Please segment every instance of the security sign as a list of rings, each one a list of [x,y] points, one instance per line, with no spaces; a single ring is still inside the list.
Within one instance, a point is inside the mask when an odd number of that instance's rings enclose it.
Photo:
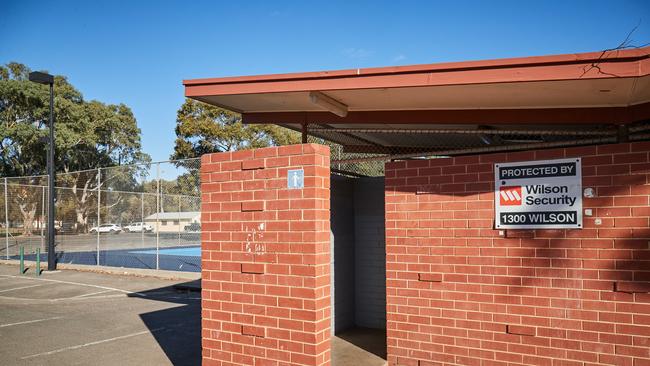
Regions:
[[[570,228],[582,228],[582,192],[581,161],[578,157],[573,159],[565,159],[495,164],[495,228],[500,229]]]

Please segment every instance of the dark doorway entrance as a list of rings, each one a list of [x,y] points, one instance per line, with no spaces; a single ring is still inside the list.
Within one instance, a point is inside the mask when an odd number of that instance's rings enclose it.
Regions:
[[[332,343],[333,363],[342,365],[363,360],[364,364],[373,364],[373,356],[377,362],[385,360],[386,350],[386,299],[384,189],[384,177],[368,177],[352,178],[333,175],[331,181],[331,213],[332,279],[332,331],[335,336]]]

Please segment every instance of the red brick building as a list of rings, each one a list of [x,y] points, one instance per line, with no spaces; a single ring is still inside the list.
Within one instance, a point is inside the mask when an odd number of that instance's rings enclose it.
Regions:
[[[615,365],[650,366],[650,48],[611,52],[309,73],[192,80],[184,81],[187,97],[242,113],[244,123],[274,123],[302,132],[304,144],[206,155],[202,161],[202,274],[203,360],[205,365],[340,365],[365,363],[343,355],[347,342],[361,344],[359,328],[378,339],[368,342],[389,365]],[[579,161],[578,221],[568,227],[523,225],[524,229],[496,228],[499,177],[496,165],[517,162],[533,167],[557,159]],[[307,141],[332,143],[332,148]]]

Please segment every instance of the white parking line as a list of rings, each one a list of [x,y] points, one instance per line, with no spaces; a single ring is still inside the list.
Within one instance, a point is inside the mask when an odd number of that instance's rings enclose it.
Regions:
[[[66,284],[77,285],[81,286],[92,287],[100,289],[121,292],[127,294],[131,294],[143,297],[146,297],[146,295],[141,293],[109,287],[82,283],[67,281],[39,278],[29,277],[25,277],[9,275],[0,275],[0,277],[5,277],[23,279],[42,281],[57,283]]]
[[[0,324],[0,328],[8,327],[12,326],[28,324],[46,321],[51,320],[61,319],[63,317],[52,317],[50,318],[38,319],[20,322],[5,324]]]
[[[19,287],[15,288],[0,290],[0,293],[13,291],[16,290],[31,288],[39,286],[41,286],[44,284],[35,284],[37,285],[32,285]]]
[[[94,293],[83,294],[71,297],[70,298],[70,299],[81,298],[89,296],[91,296],[104,293],[114,291],[112,290],[102,290],[104,291],[92,292]]]
[[[111,338],[92,342],[63,348],[58,349],[46,352],[21,357],[21,361],[22,360],[43,356],[50,355],[62,352],[67,351],[78,349],[86,347],[119,340],[133,337],[150,333],[154,333],[165,329],[165,327],[158,328],[139,332]]]

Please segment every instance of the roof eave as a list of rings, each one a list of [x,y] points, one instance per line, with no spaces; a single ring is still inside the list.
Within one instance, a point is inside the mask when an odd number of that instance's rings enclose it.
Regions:
[[[186,96],[208,95],[203,87],[212,87],[223,86],[223,88],[214,88],[215,95],[270,92],[266,90],[237,87],[237,85],[259,85],[277,83],[290,83],[296,86],[306,84],[301,88],[288,89],[283,91],[300,91],[311,90],[304,87],[312,82],[337,79],[362,79],[372,77],[391,77],[427,73],[441,74],[450,73],[473,74],[482,72],[492,76],[491,80],[481,80],[475,75],[470,75],[478,82],[502,82],[548,80],[607,77],[612,77],[612,73],[620,77],[636,77],[650,74],[650,47],[585,53],[474,61],[384,67],[352,69],[343,70],[229,77],[182,80],[186,90]],[[519,75],[520,78],[504,77],[509,74],[508,70],[520,71],[527,70],[526,74]],[[595,64],[608,70],[593,70],[583,71]],[[362,83],[358,85],[349,85],[349,89],[371,87]],[[535,69],[542,71],[537,73],[529,71]],[[540,78],[541,75],[547,75],[551,78]],[[632,63],[638,67],[630,67]]]

